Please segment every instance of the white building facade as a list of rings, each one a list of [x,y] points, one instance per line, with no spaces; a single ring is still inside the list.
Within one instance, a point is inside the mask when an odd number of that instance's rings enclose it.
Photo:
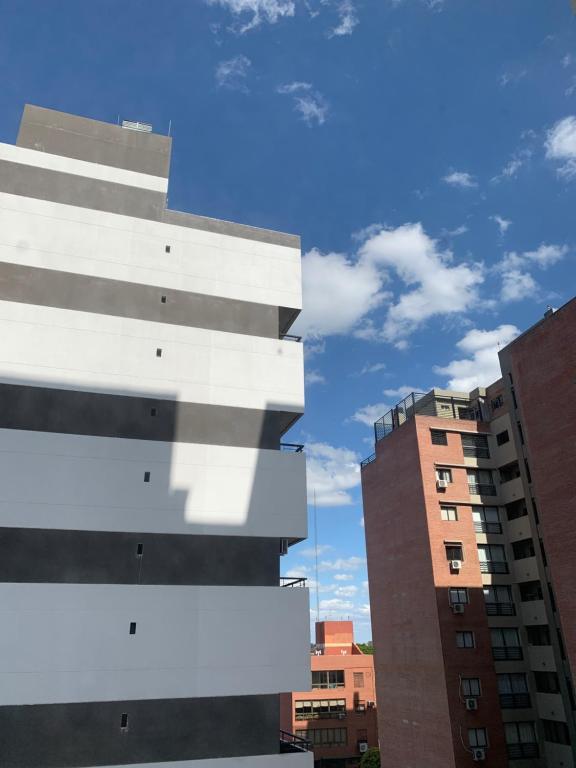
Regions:
[[[312,765],[312,754],[290,745],[279,729],[279,693],[309,687],[308,590],[280,587],[280,551],[307,536],[304,453],[281,450],[281,436],[303,414],[303,347],[287,334],[301,307],[300,247],[298,237],[168,210],[166,203],[171,143],[170,138],[27,105],[15,146],[0,144],[0,666],[0,764],[3,768],[117,766],[168,768],[304,768]]]

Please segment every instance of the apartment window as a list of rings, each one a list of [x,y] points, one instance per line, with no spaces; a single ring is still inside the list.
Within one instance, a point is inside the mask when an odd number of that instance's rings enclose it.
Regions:
[[[544,733],[544,740],[549,742],[567,745],[570,745],[570,739],[567,725],[563,722],[544,719],[541,719]]]
[[[130,622],[129,633],[131,635],[135,635],[136,633],[136,622]]]
[[[171,246],[169,245],[165,245],[165,253],[170,253],[171,251]]]
[[[475,647],[474,633],[470,631],[461,631],[456,633],[456,646],[459,648],[465,648],[467,649]]]
[[[432,444],[445,446],[448,444],[447,437],[447,433],[444,431],[431,429],[431,440]]]
[[[367,729],[359,729],[356,731],[356,735],[357,741],[363,742],[367,742],[368,740],[368,733]]]
[[[448,561],[457,560],[463,561],[463,548],[461,543],[457,542],[446,542],[445,545],[446,554],[446,558]]]
[[[162,295],[161,298],[161,303],[166,304],[167,300],[167,299],[166,295]]]
[[[517,628],[493,628],[491,631],[491,641],[493,656],[494,660],[500,661],[503,660],[522,660],[523,656],[520,640]]]
[[[445,521],[457,521],[458,517],[457,508],[453,506],[441,506],[441,519]]]
[[[546,625],[531,625],[526,627],[528,643],[533,646],[546,646],[551,645],[551,639],[549,627]]]
[[[364,673],[362,672],[354,672],[353,675],[353,684],[355,688],[363,688],[364,686]]]
[[[487,746],[487,733],[485,728],[473,728],[468,730],[468,738],[469,744],[471,748],[483,748]]]
[[[514,722],[505,724],[505,733],[508,755],[509,759],[526,759],[538,757],[539,753],[538,744],[534,724],[533,722]]]
[[[467,475],[469,490],[470,494],[479,495],[496,495],[496,491],[493,480],[491,470],[475,470],[467,470]]]
[[[137,545],[136,556],[138,557],[142,557],[143,555],[143,543],[138,543]]]
[[[528,515],[526,505],[523,499],[506,505],[506,513],[508,521],[510,521]]]
[[[481,573],[505,574],[509,572],[504,546],[497,544],[478,544],[478,553],[480,564]]]
[[[510,438],[509,439],[509,434],[507,430],[504,430],[503,432],[497,433],[496,438],[497,445],[500,446],[505,444],[509,442]]]
[[[473,697],[479,697],[481,694],[481,687],[479,678],[461,678],[461,693],[464,698]]]
[[[511,587],[507,585],[491,585],[483,587],[483,590],[487,615],[515,615],[515,607]]]
[[[448,483],[452,483],[452,471],[449,469],[441,468],[436,470],[436,481],[444,481]]]
[[[490,455],[487,436],[483,434],[461,434],[463,453],[465,457],[476,458],[490,458]]]
[[[144,481],[145,483],[149,483],[150,481],[151,475],[150,471],[145,471],[144,474]]]
[[[314,728],[316,729],[297,730],[295,735],[307,740],[314,746],[341,746],[347,744],[347,728]]]
[[[535,551],[533,541],[531,538],[523,539],[524,540],[517,541],[512,544],[513,556],[515,560],[519,560],[524,559],[535,556]]]
[[[335,699],[333,700],[297,700],[295,703],[295,720],[308,720],[346,717],[346,699]]]
[[[542,587],[540,581],[529,581],[519,583],[520,598],[522,602],[526,602],[538,600],[542,600],[543,596]]]
[[[312,671],[312,689],[325,688],[333,688],[344,687],[344,670],[338,670],[336,671]]]
[[[518,462],[513,462],[499,469],[499,473],[500,477],[500,482],[504,484],[513,480],[520,477],[520,472]]]
[[[156,355],[159,359],[162,355],[162,350],[161,348],[157,348],[156,351]]]
[[[522,708],[530,707],[531,703],[526,676],[524,673],[508,673],[497,675],[498,688],[500,705],[501,709]]]
[[[481,533],[487,533],[498,534],[502,533],[499,511],[497,507],[472,506],[472,518],[474,523],[475,531]]]
[[[556,672],[548,671],[538,671],[534,673],[536,689],[538,692],[555,694],[560,692],[559,678]]]
[[[127,730],[128,726],[128,714],[126,713],[122,713],[121,715],[120,724],[120,728],[123,730]]]
[[[465,588],[449,588],[449,599],[450,605],[461,604],[468,604],[469,600],[468,594],[468,590]]]
[[[492,399],[490,403],[491,408],[492,412],[503,406],[503,397],[502,395],[498,395],[497,397]]]

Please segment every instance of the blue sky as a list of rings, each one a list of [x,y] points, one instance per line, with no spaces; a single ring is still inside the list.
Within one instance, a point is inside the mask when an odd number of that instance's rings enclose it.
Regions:
[[[496,349],[540,317],[548,303],[558,307],[575,293],[574,193],[576,189],[576,30],[568,0],[169,0],[0,0],[0,141],[13,142],[25,101],[113,122],[119,117],[147,121],[165,133],[171,120],[175,142],[169,204],[173,208],[302,234],[306,309],[298,326],[307,339],[307,412],[289,438],[308,444],[309,485],[317,494],[322,617],[354,616],[360,640],[370,637],[358,461],[372,451],[370,423],[411,389],[450,385],[467,389],[497,377]],[[283,559],[284,570],[315,578],[310,540]]]

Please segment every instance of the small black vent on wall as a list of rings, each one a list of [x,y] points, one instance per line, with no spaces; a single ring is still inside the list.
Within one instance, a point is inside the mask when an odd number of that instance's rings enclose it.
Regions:
[[[150,415],[155,418],[158,414],[158,410],[156,407],[152,407],[150,411]]]
[[[166,253],[170,253],[171,251],[171,247],[170,245],[166,245],[165,247],[165,251]]]
[[[144,474],[144,481],[145,483],[149,483],[150,481],[151,475],[150,471],[146,471]]]
[[[137,549],[136,553],[137,557],[142,557],[143,555],[143,543],[138,543],[137,545]]]
[[[121,730],[127,730],[128,728],[128,714],[126,713],[122,713],[121,715],[121,719],[120,726]]]
[[[162,355],[162,350],[161,348],[157,348],[156,351],[156,356],[160,358]]]
[[[129,631],[130,635],[135,635],[136,633],[136,622],[130,622],[130,626]]]
[[[166,304],[167,300],[167,297],[164,295],[162,295],[161,298],[161,303]]]

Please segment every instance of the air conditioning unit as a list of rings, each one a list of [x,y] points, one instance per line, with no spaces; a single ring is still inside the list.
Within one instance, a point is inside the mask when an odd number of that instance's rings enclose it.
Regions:
[[[462,603],[456,603],[452,604],[452,610],[454,614],[463,614],[464,612],[464,604]]]
[[[448,486],[448,481],[441,479],[436,480],[436,485],[438,489],[446,489]]]
[[[458,571],[461,569],[462,565],[462,561],[460,560],[453,560],[451,561],[450,562],[450,566],[452,570]]]
[[[486,758],[486,752],[484,748],[473,748],[472,752],[472,756],[474,761],[484,761]]]
[[[368,748],[368,743],[364,741],[358,743],[358,748],[360,753],[364,753],[367,752]]]
[[[474,697],[469,697],[465,699],[465,705],[466,709],[470,711],[474,711],[478,710],[478,702],[476,698]]]

